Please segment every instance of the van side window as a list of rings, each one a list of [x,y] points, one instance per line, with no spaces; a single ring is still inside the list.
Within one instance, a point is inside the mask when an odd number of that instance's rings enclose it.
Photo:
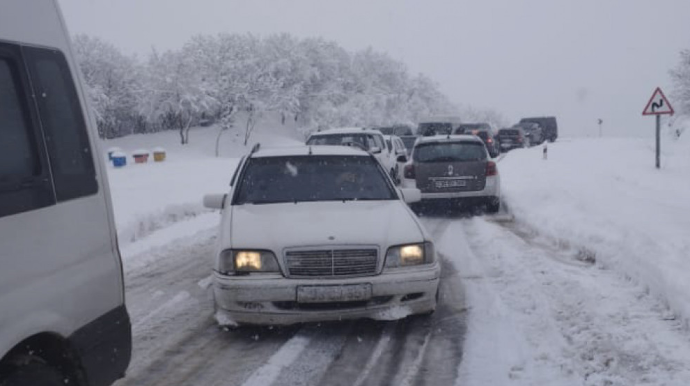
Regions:
[[[40,208],[54,204],[54,197],[47,172],[38,139],[39,135],[34,123],[29,106],[27,79],[21,75],[21,61],[18,48],[7,45],[1,43],[0,48],[0,217],[16,214]]]
[[[24,52],[32,80],[50,161],[56,197],[58,202],[95,194],[98,190],[92,153],[89,142],[85,121],[69,67],[62,53],[53,50],[29,47],[25,47]]]

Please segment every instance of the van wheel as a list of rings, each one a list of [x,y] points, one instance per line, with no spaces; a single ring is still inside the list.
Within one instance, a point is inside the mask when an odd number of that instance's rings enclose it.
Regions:
[[[8,377],[0,382],[0,386],[25,386],[29,385],[34,386],[63,386],[67,383],[65,377],[55,369],[43,363],[31,363],[27,365],[21,366]],[[71,386],[76,384],[70,382]]]

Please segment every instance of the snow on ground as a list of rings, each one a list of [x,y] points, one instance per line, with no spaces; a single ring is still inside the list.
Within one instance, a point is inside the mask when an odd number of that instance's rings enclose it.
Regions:
[[[160,229],[207,212],[202,205],[203,194],[226,192],[239,158],[249,152],[254,143],[258,142],[265,146],[299,144],[296,132],[286,129],[275,130],[270,125],[256,129],[247,147],[243,145],[242,138],[230,132],[224,133],[220,140],[219,157],[215,157],[216,139],[219,131],[218,127],[195,128],[190,131],[190,144],[181,146],[178,131],[168,131],[154,134],[134,135],[102,142],[104,154],[110,147],[118,147],[130,155],[127,166],[123,168],[108,167],[108,171],[120,244],[125,252],[132,242],[149,235]],[[147,164],[135,164],[131,156],[132,152],[141,148],[150,150],[156,147],[163,147],[167,153],[165,162],[153,162],[152,155]],[[147,246],[139,244],[133,252],[139,252]]]
[[[453,222],[438,242],[438,249],[453,262],[462,275],[469,307],[467,332],[458,385],[686,385],[690,379],[690,340],[680,321],[663,319],[663,308],[657,299],[646,294],[641,287],[613,272],[576,259],[578,251],[525,232],[517,223],[491,223],[481,217]]]
[[[586,258],[594,258],[600,266],[610,268],[636,280],[666,302],[675,313],[684,319],[686,324],[690,318],[690,282],[688,275],[690,268],[690,139],[686,134],[678,142],[663,138],[661,171],[654,168],[654,143],[652,139],[591,139],[565,140],[549,145],[548,159],[543,161],[540,147],[508,153],[500,164],[505,201],[516,220],[545,236],[582,249]]]

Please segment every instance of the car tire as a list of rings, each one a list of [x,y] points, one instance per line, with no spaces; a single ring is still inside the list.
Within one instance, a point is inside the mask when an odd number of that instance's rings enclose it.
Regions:
[[[487,213],[495,213],[499,212],[501,204],[499,197],[489,201],[486,205],[486,209]]]
[[[12,373],[11,373],[9,377],[3,380],[0,380],[0,386],[64,386],[69,380],[57,370],[43,363],[34,362],[20,367]],[[72,385],[76,385],[72,379],[69,383]]]

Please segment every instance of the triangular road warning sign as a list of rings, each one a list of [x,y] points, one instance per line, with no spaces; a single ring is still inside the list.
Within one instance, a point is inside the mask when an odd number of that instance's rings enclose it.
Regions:
[[[667,114],[674,115],[674,110],[668,100],[658,86],[655,91],[644,110],[642,115],[662,115]]]

